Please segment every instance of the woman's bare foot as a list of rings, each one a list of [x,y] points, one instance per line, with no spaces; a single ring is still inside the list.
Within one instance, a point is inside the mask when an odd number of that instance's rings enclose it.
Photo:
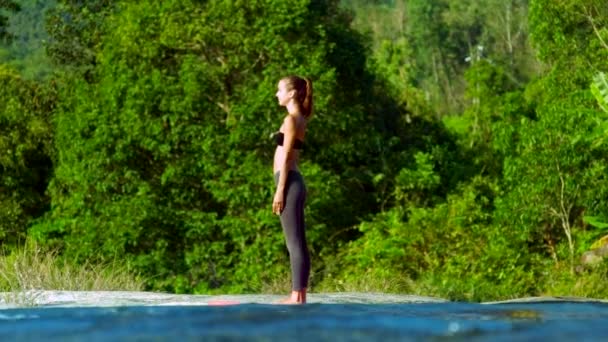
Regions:
[[[306,302],[306,288],[303,289],[299,291],[292,291],[290,297],[282,300],[277,303],[280,304],[305,304]]]

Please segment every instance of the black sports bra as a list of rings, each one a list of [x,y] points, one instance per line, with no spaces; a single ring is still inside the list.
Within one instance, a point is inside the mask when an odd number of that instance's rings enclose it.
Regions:
[[[274,138],[277,145],[279,146],[283,146],[284,136],[284,134],[283,133],[279,131],[274,134]],[[294,142],[293,147],[295,149],[303,149],[303,146],[304,144],[302,140],[296,138]]]

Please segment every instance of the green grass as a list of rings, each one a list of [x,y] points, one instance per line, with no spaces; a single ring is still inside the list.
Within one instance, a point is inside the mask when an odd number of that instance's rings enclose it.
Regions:
[[[328,277],[319,284],[313,288],[315,292],[370,292],[393,293],[403,293],[421,295],[420,291],[417,291],[414,283],[407,275],[403,274],[373,270],[368,270],[359,274],[340,278]]]
[[[460,277],[440,272],[436,273],[430,272],[424,273],[414,280],[409,278],[405,275],[394,273],[385,273],[374,270],[369,270],[350,276],[341,275],[335,279],[325,278],[320,285],[314,287],[314,292],[371,292],[396,293],[443,298],[448,300],[457,301],[482,302],[512,299],[531,296],[552,296],[579,297],[593,299],[608,299],[608,289],[605,285],[608,280],[608,260],[594,267],[589,267],[573,273],[568,263],[562,263],[547,268],[545,275],[538,277],[535,283],[529,274],[516,273],[510,274],[500,283],[484,281],[484,278],[470,274]]]
[[[117,261],[101,264],[86,263],[82,264],[75,264],[63,258],[56,252],[45,250],[35,245],[26,243],[25,245],[9,252],[5,251],[0,255],[0,292],[4,292],[4,302],[24,306],[32,306],[39,292],[47,290],[82,291],[111,291],[115,290],[128,291],[138,291],[143,289],[144,281],[134,274],[124,265]]]
[[[604,262],[593,267],[584,268],[574,273],[570,272],[568,265],[557,265],[554,270],[548,274],[544,288],[543,295],[552,296],[568,296],[601,299],[608,299],[608,289],[605,284],[608,280],[608,263]]]

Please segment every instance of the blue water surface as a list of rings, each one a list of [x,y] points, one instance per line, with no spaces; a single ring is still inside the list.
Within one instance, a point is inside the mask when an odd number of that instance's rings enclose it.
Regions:
[[[550,303],[491,304],[457,303],[402,304],[309,304],[302,306],[247,304],[228,306],[136,306],[114,307],[53,307],[0,310],[0,341],[273,341],[529,341],[608,341],[608,304],[598,303],[564,302]]]

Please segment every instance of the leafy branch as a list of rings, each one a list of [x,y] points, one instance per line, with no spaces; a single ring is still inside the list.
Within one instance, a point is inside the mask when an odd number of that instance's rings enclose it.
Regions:
[[[565,181],[563,175],[560,168],[558,163],[557,168],[559,176],[561,185],[560,190],[559,207],[557,210],[554,208],[550,208],[549,210],[553,216],[555,216],[560,219],[563,229],[568,241],[569,250],[570,254],[570,262],[571,270],[573,273],[574,250],[574,246],[572,236],[572,229],[569,218],[574,205],[574,199],[577,195],[579,189],[578,185],[575,192],[575,194],[569,204],[565,196]]]
[[[599,72],[593,79],[591,86],[591,90],[597,101],[599,105],[604,111],[608,113],[608,78],[604,72]]]

